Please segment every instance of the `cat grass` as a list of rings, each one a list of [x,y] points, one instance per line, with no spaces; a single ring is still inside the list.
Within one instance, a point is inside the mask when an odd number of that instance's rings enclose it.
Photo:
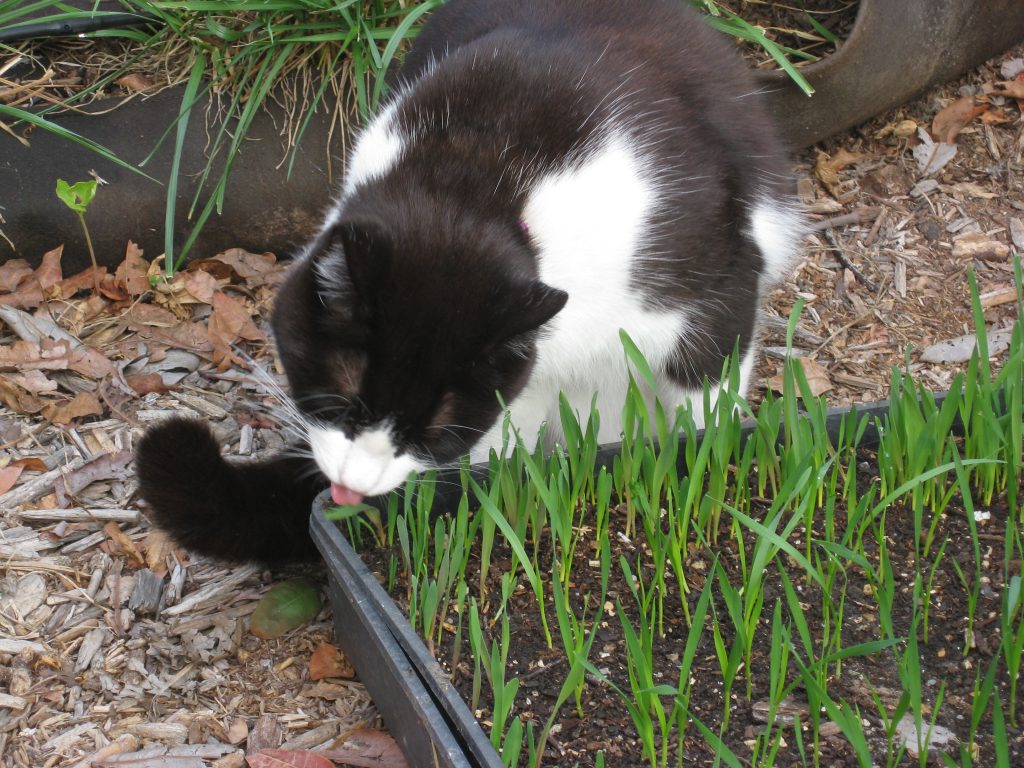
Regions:
[[[906,371],[894,371],[890,406],[873,420],[852,410],[830,431],[825,401],[812,395],[795,357],[787,361],[781,398],[769,394],[755,410],[727,386],[716,400],[704,392],[704,432],[698,432],[690,409],[648,411],[642,393],[645,365],[627,338],[623,343],[635,376],[624,411],[625,438],[610,462],[595,463],[597,412],[583,422],[563,403],[564,443],[549,455],[523,442],[507,425],[507,457],[493,456],[481,483],[463,466],[461,500],[449,513],[434,508],[436,476],[413,480],[389,501],[387,521],[369,525],[349,516],[350,535],[367,549],[382,548],[388,584],[432,650],[462,682],[471,707],[482,712],[505,765],[551,765],[553,728],[562,720],[595,716],[594,701],[619,709],[635,729],[636,761],[653,767],[684,764],[684,744],[696,738],[724,765],[823,765],[832,748],[864,765],[926,764],[931,734],[955,716],[943,707],[950,698],[971,702],[954,745],[935,750],[943,765],[1010,765],[1021,752],[1020,674],[1024,647],[1024,617],[1020,565],[1024,549],[1024,514],[1019,503],[1024,329],[1018,319],[1002,369],[992,373],[981,334],[975,356],[944,398],[933,396]],[[510,663],[527,609],[545,665],[561,671],[547,710],[534,701]],[[845,679],[885,666],[893,684],[851,698]],[[937,681],[924,661],[939,644],[968,672]],[[621,671],[612,673],[594,647],[611,625],[621,640]],[[748,711],[756,704],[766,714],[751,739],[736,738],[735,702]],[[956,602],[955,641],[937,636],[937,614],[949,616],[948,602]],[[578,759],[580,765],[624,764],[595,749]],[[988,634],[996,639],[981,643],[978,606],[988,609]],[[848,642],[849,628],[867,616],[872,630]],[[1003,527],[980,531],[983,510]],[[910,722],[919,745],[899,735]],[[802,703],[799,714],[782,716],[794,699]],[[708,690],[716,690],[717,711],[708,711]]]

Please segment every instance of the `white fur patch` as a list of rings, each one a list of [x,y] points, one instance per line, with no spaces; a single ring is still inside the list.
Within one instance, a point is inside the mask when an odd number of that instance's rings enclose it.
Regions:
[[[405,148],[405,138],[397,131],[394,121],[400,101],[397,97],[360,133],[348,162],[343,190],[343,197],[348,196],[359,186],[370,180],[383,176],[396,165]]]
[[[426,468],[407,454],[398,455],[389,430],[382,426],[366,430],[351,441],[340,429],[311,425],[306,429],[314,459],[320,469],[332,483],[343,485],[366,496],[373,496],[385,493],[400,485],[411,472],[423,472]]]
[[[601,146],[580,162],[538,179],[523,210],[530,235],[538,247],[540,278],[549,285],[565,290],[569,297],[566,305],[547,326],[538,343],[537,363],[526,390],[511,404],[512,420],[529,443],[542,422],[548,421],[548,437],[557,437],[559,389],[564,391],[575,411],[587,416],[595,392],[602,418],[599,440],[617,440],[621,429],[619,419],[628,380],[620,329],[626,329],[656,372],[662,370],[689,324],[685,311],[657,308],[632,285],[635,265],[646,244],[644,238],[658,202],[657,180],[645,166],[640,152],[625,135],[609,132]]]
[[[751,215],[751,229],[750,233],[763,257],[765,265],[765,276],[769,282],[774,282],[782,278],[793,264],[804,232],[803,220],[793,209],[781,203],[762,197],[754,203]]]

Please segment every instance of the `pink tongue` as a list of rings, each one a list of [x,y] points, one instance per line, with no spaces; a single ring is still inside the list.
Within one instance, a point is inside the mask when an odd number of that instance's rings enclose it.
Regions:
[[[331,495],[334,502],[340,505],[355,505],[360,503],[363,498],[362,494],[347,487],[336,483],[331,483]]]

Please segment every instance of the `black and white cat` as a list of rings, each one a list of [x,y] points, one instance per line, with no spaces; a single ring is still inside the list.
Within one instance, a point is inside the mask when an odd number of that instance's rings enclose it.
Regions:
[[[390,491],[412,473],[449,463],[468,452],[477,460],[501,444],[501,395],[523,436],[556,428],[559,391],[584,415],[596,393],[603,441],[616,440],[628,373],[618,330],[627,330],[659,377],[657,394],[668,406],[687,402],[707,376],[714,380],[738,340],[744,388],[753,371],[758,304],[765,291],[791,265],[801,231],[782,149],[751,78],[728,43],[679,0],[453,0],[433,15],[407,57],[392,96],[354,144],[343,188],[318,235],[298,258],[276,300],[272,328],[307,444],[274,460],[245,464],[226,463],[206,426],[176,419],[151,429],[139,446],[136,460],[141,487],[155,523],[195,550],[230,560],[281,560],[314,555],[306,531],[310,498],[329,482],[336,502],[348,503]]]

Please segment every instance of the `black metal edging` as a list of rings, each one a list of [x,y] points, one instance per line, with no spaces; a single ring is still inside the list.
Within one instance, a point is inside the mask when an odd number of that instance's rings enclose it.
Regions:
[[[314,500],[311,527],[312,536],[330,570],[330,592],[337,640],[352,661],[396,740],[413,768],[440,766],[464,768],[501,768],[501,760],[460,695],[386,591],[341,534],[339,527],[324,517],[324,510],[334,505],[327,490]],[[830,439],[836,440],[840,426],[851,410],[869,418],[859,447],[877,447],[880,435],[875,420],[889,412],[889,400],[856,406],[829,408],[825,418]],[[458,471],[438,476],[453,483],[437,482],[434,508],[453,509],[462,495]],[[602,466],[610,467],[621,451],[621,443],[600,445],[595,462],[595,471]],[[488,477],[487,464],[476,464],[469,469],[478,480]],[[745,421],[740,438],[745,442],[757,429],[755,422]],[[936,405],[941,405],[948,393],[934,394]],[[387,513],[386,503],[381,501],[381,513]]]
[[[311,524],[313,539],[324,558],[330,574],[329,588],[337,641],[354,664],[389,729],[412,768],[501,768],[502,762],[458,692],[387,593],[341,534],[338,526],[324,517],[324,509],[333,505],[327,492],[316,498]]]

